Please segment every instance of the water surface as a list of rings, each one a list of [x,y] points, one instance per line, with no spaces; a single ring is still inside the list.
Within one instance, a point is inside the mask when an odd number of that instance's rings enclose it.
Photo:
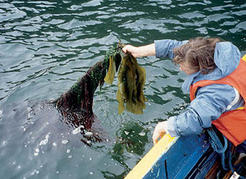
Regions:
[[[218,2],[206,0],[202,1],[170,1],[154,0],[132,1],[101,0],[81,1],[71,0],[51,1],[28,1],[18,0],[10,1],[0,0],[0,159],[0,178],[123,178],[152,146],[151,135],[154,127],[159,120],[164,120],[173,115],[180,113],[189,102],[188,96],[183,94],[180,88],[185,77],[170,60],[151,57],[138,59],[139,63],[146,69],[147,79],[144,91],[148,101],[143,115],[136,115],[126,112],[121,115],[117,113],[117,103],[115,94],[117,90],[117,78],[112,85],[104,85],[102,89],[96,91],[94,101],[94,112],[99,120],[95,122],[95,126],[101,133],[105,140],[99,143],[92,143],[91,147],[81,142],[81,135],[71,133],[74,129],[70,125],[59,119],[59,114],[54,107],[45,102],[55,99],[65,92],[96,62],[102,60],[109,47],[119,41],[137,46],[147,44],[159,39],[173,39],[184,40],[199,36],[219,37],[225,40],[232,41],[244,54],[246,47],[246,4],[243,0]]]

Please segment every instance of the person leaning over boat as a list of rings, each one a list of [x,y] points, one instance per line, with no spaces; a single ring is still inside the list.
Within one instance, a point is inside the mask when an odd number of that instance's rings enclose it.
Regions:
[[[191,102],[185,111],[177,116],[171,117],[166,121],[160,122],[156,125],[153,134],[153,142],[157,143],[158,139],[166,133],[168,133],[172,136],[182,136],[194,134],[200,134],[205,128],[209,128],[214,124],[218,130],[242,152],[246,153],[246,110],[242,108],[245,107],[246,93],[246,79],[245,75],[246,71],[246,55],[242,61],[240,52],[238,48],[230,42],[222,41],[218,38],[206,38],[198,37],[188,41],[166,40],[156,40],[153,44],[137,47],[130,45],[125,45],[122,52],[131,53],[134,57],[155,56],[159,58],[164,57],[172,58],[174,62],[179,65],[180,69],[188,75],[182,86],[183,92],[188,93],[190,92]]]

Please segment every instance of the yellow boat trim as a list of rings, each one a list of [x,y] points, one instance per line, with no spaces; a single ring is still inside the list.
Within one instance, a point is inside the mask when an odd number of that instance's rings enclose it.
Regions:
[[[151,170],[153,166],[164,153],[167,152],[170,147],[177,141],[178,137],[172,137],[168,134],[165,135],[165,136],[161,138],[159,142],[152,147],[151,149],[130,172],[125,178],[126,179],[141,179]]]
[[[245,62],[246,60],[246,56],[245,54],[242,58]]]
[[[244,109],[244,107],[240,107],[235,110],[240,110]]]

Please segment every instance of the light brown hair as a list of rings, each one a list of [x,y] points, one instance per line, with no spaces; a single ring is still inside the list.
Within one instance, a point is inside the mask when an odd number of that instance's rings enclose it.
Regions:
[[[203,74],[206,74],[212,71],[213,71],[216,66],[214,62],[214,51],[216,43],[221,41],[221,39],[217,38],[210,38],[196,37],[198,38],[190,39],[189,42],[181,46],[174,49],[174,58],[173,60],[175,64],[178,64],[187,61],[191,66],[194,70],[199,71]]]

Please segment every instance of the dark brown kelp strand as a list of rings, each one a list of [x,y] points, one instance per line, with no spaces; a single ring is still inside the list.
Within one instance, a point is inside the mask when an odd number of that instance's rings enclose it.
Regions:
[[[93,99],[94,93],[99,84],[101,87],[104,83],[104,79],[109,65],[109,60],[111,57],[115,61],[116,69],[117,70],[121,61],[121,55],[122,51],[121,50],[122,46],[120,43],[109,49],[106,54],[103,60],[97,63],[89,69],[83,77],[71,87],[71,89],[59,97],[55,102],[56,106],[63,116],[65,118],[70,122],[71,122],[76,126],[83,125],[87,129],[91,128],[91,126],[94,120],[94,116],[92,106],[93,108]]]
[[[60,96],[56,101],[56,106],[66,120],[76,126],[83,125],[85,129],[90,129],[94,120],[93,107],[93,97],[96,90],[99,85],[102,86],[106,81],[108,84],[112,84],[115,74],[119,68],[118,77],[118,84],[117,99],[119,103],[119,113],[122,113],[126,108],[126,110],[136,114],[142,114],[145,107],[145,99],[143,91],[144,86],[146,77],[145,69],[139,66],[136,59],[130,54],[123,54],[122,50],[122,46],[119,42],[115,47],[110,48],[107,52],[103,60],[97,63],[89,69],[86,73],[78,82],[73,85],[69,91]]]

